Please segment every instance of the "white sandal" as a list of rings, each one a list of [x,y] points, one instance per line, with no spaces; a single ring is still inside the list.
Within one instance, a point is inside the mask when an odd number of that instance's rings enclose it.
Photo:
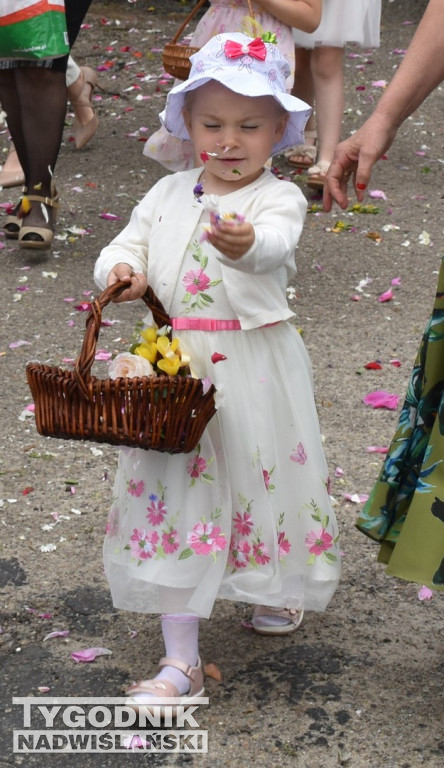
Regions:
[[[253,629],[258,633],[265,635],[285,635],[293,632],[298,629],[302,622],[304,613],[303,609],[291,608],[283,608],[259,605],[254,608],[252,622]],[[267,617],[286,619],[285,623],[278,624],[267,622]]]
[[[326,176],[330,166],[330,163],[326,161],[319,161],[316,165],[312,166],[308,171],[307,176],[307,186],[314,189],[323,189],[325,182]]]
[[[307,170],[311,168],[316,160],[317,151],[316,147],[317,135],[317,130],[308,130],[303,134],[307,138],[313,138],[313,143],[311,144],[305,143],[294,146],[284,152],[284,155],[289,165],[301,170]]]

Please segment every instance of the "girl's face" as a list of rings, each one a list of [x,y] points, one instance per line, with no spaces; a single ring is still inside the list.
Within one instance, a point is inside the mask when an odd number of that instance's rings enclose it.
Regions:
[[[205,193],[210,194],[224,194],[249,184],[261,175],[264,165],[271,155],[273,145],[280,140],[285,130],[288,114],[282,111],[272,96],[252,97],[237,94],[215,81],[210,81],[189,94],[183,114],[186,126],[194,146],[196,162],[205,164]]]

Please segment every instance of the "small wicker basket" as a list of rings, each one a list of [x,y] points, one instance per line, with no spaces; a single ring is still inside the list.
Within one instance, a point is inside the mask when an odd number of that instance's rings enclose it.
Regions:
[[[188,453],[196,447],[209,421],[216,412],[214,397],[215,389],[212,384],[205,393],[202,380],[187,376],[160,376],[108,379],[99,379],[89,374],[95,357],[103,309],[128,284],[119,282],[108,288],[94,300],[86,322],[86,329],[81,352],[72,371],[32,362],[26,368],[28,382],[35,404],[36,427],[40,434],[69,440],[78,439],[153,450],[171,453]],[[170,317],[149,286],[143,300],[152,312],[157,326],[170,325]]]
[[[177,79],[184,81],[188,79],[191,67],[190,56],[197,52],[199,48],[194,47],[181,44],[179,41],[184,30],[196,13],[203,5],[206,0],[199,0],[188,15],[178,30],[172,41],[164,46],[162,57],[164,70],[173,76]],[[251,0],[247,0],[249,12],[249,16],[254,19],[254,14]]]
[[[199,48],[189,46],[180,44],[179,41],[184,30],[197,12],[203,5],[206,0],[199,0],[179,28],[172,41],[164,46],[162,56],[163,66],[166,72],[180,80],[187,80],[191,67],[190,56],[197,52]]]

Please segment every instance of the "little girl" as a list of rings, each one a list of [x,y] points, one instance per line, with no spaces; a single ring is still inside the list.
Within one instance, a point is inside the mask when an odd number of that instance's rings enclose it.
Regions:
[[[203,693],[203,676],[198,650],[199,617],[210,617],[216,597],[254,604],[253,629],[262,634],[292,633],[301,622],[304,609],[324,611],[336,588],[340,569],[337,523],[329,501],[327,471],[314,401],[310,363],[286,299],[287,281],[295,275],[295,252],[304,221],[307,202],[296,185],[279,180],[263,167],[269,155],[299,141],[310,109],[284,89],[289,67],[275,45],[235,33],[215,36],[193,57],[190,78],[170,91],[162,118],[165,127],[180,139],[190,139],[205,166],[163,177],[133,211],[129,224],[99,255],[94,276],[100,289],[122,279],[129,284],[118,300],[135,300],[144,294],[148,281],[169,314],[197,376],[211,378],[218,392],[218,409],[193,454],[170,455],[136,449],[121,451],[104,548],[105,569],[116,608],[147,613],[160,613],[166,653],[159,674],[128,689],[135,707],[153,694],[188,698]],[[214,211],[222,218],[215,224]]]
[[[288,90],[292,89],[294,78],[294,44],[291,27],[296,27],[308,32],[314,31],[320,22],[321,16],[322,0],[256,0],[252,4],[251,0],[210,0],[211,5],[198,24],[190,42],[191,46],[199,48],[215,35],[227,32],[244,32],[255,37],[260,31],[275,33],[278,48],[290,65],[290,69],[287,85]],[[143,152],[148,157],[155,160],[168,169],[174,171],[186,170],[199,163],[194,157],[190,141],[180,141],[170,135],[162,126],[145,143]]]
[[[317,132],[313,115],[308,124],[304,144],[297,146],[289,153],[288,162],[296,167],[308,170],[307,185],[313,188],[323,188],[325,177],[333,157],[334,149],[339,142],[344,108],[344,76],[343,72],[344,46],[351,41],[363,47],[375,47],[379,46],[380,32],[381,0],[323,0],[322,19],[316,31],[310,34],[300,29],[294,29],[296,70],[294,87],[292,93],[316,108]]]

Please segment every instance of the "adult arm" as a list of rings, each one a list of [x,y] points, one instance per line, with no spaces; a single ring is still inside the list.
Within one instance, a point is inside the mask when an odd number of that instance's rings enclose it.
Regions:
[[[349,178],[353,173],[356,196],[359,201],[364,200],[364,193],[370,178],[373,166],[393,142],[399,127],[406,118],[412,114],[444,77],[444,0],[430,0],[430,1],[400,67],[371,115],[358,131],[337,147],[327,177],[327,182],[324,189],[324,210],[331,211],[333,199],[344,209],[348,206],[347,185]]]
[[[257,4],[264,10],[288,26],[297,28],[307,33],[314,32],[319,25],[321,19],[322,9],[322,0],[257,0]]]

